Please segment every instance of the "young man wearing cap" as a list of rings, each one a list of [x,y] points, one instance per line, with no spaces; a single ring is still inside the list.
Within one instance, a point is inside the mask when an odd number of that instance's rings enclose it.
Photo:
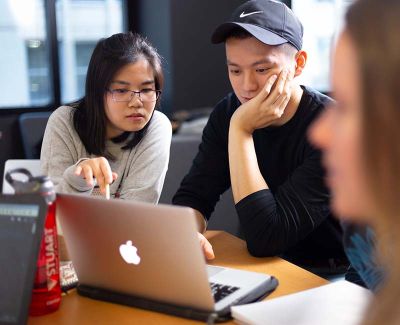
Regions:
[[[190,170],[173,199],[173,204],[194,207],[199,219],[199,230],[202,232],[221,194],[231,186],[237,211],[249,252],[256,256],[269,256],[280,255],[304,266],[325,266],[345,261],[341,240],[341,231],[338,222],[331,217],[329,206],[329,193],[324,183],[319,151],[312,147],[307,138],[307,130],[309,125],[331,100],[315,90],[299,85],[296,79],[305,67],[307,55],[302,49],[303,27],[290,9],[280,2],[268,0],[252,0],[243,4],[235,10],[230,21],[218,26],[212,36],[212,43],[225,43],[229,78],[234,92],[229,94],[215,107],[203,132],[202,142]],[[200,233],[200,239],[207,258],[214,258],[212,247]]]

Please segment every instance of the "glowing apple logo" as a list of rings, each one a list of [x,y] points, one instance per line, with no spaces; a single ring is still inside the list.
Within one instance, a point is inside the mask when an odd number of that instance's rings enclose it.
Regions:
[[[131,264],[138,265],[140,262],[141,258],[138,256],[136,247],[132,245],[132,241],[128,240],[125,244],[120,245],[119,250],[121,256],[124,260],[126,263]]]

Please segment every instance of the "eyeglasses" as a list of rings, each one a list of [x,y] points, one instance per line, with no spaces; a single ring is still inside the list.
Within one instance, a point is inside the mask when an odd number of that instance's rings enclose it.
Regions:
[[[107,89],[112,95],[112,97],[113,101],[120,102],[129,102],[132,100],[134,95],[137,94],[139,98],[142,102],[152,102],[156,101],[159,97],[162,91],[158,90],[149,89],[145,89],[138,91],[134,91],[126,89]]]

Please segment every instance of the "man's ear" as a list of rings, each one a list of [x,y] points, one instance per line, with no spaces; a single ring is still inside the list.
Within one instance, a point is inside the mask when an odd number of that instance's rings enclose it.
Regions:
[[[301,75],[302,72],[306,64],[307,58],[307,54],[305,51],[301,50],[296,53],[295,60],[296,61],[295,72],[294,76],[296,77],[300,75]]]

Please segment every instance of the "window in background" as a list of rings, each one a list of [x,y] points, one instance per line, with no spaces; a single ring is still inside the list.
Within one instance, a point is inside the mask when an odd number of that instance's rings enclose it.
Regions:
[[[83,96],[84,91],[85,87],[85,84],[87,69],[90,59],[92,53],[97,42],[77,42],[75,50],[76,58],[76,81],[77,79],[76,88],[76,93],[81,94],[79,97]]]
[[[0,52],[0,87],[1,91],[0,102],[0,108],[5,107],[17,107],[40,106],[49,104],[52,98],[49,57],[45,24],[44,4],[44,0],[32,0],[28,1],[14,0],[2,0],[0,3],[0,41],[2,45],[2,49]]]
[[[32,105],[39,106],[43,106],[49,103],[49,95],[51,91],[49,87],[49,64],[47,52],[47,47],[45,42],[38,40],[28,40],[26,43],[27,56],[28,62],[29,90],[29,94],[30,100]]]
[[[344,14],[348,5],[353,1],[351,0],[292,0],[292,8],[294,12],[301,21],[304,27],[304,37],[303,48],[308,54],[308,59],[306,67],[301,77],[301,82],[318,90],[325,92],[329,92],[330,88],[329,83],[329,77],[331,50],[334,41],[338,33],[342,27]]]
[[[60,70],[61,90],[61,99],[62,103],[68,103],[77,100],[83,96],[87,68],[92,52],[97,41],[101,38],[126,30],[123,18],[123,0],[56,0],[57,32],[59,44]]]

